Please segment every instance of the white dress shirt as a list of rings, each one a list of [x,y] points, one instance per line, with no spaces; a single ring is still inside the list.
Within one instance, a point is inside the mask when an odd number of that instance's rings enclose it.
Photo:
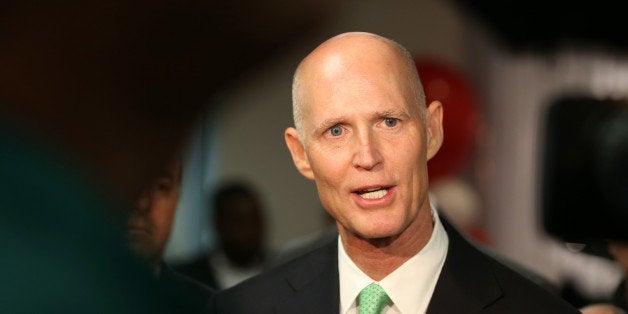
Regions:
[[[382,313],[389,314],[421,314],[425,313],[438,279],[447,254],[448,244],[448,236],[440,221],[436,211],[432,206],[432,216],[434,227],[432,234],[427,244],[416,254],[378,283],[387,293],[393,304],[385,307]],[[340,237],[338,237],[338,260],[340,295],[340,314],[358,314],[357,297],[362,289],[375,281],[361,271],[349,257],[344,249]]]

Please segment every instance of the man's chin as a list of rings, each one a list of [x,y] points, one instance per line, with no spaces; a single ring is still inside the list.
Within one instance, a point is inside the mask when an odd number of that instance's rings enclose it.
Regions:
[[[356,235],[361,238],[367,241],[372,243],[379,242],[384,242],[389,241],[397,237],[399,233],[397,229],[387,228],[381,228],[377,229],[364,230]]]
[[[373,244],[380,243],[387,243],[397,238],[403,229],[398,223],[393,222],[386,224],[375,224],[366,222],[365,224],[354,224],[345,228],[338,229],[343,239],[348,236],[347,240],[351,241],[353,240],[369,242]]]
[[[148,242],[144,238],[140,237],[127,237],[126,244],[127,242],[127,246],[134,254],[143,259],[146,259],[153,255],[153,251]]]

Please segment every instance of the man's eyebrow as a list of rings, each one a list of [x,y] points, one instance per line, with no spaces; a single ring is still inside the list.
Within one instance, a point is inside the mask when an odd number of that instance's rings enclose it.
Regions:
[[[396,118],[394,117],[401,118],[409,118],[409,116],[406,112],[397,110],[385,110],[383,111],[379,111],[375,113],[375,116],[378,117],[391,117]]]
[[[317,126],[315,128],[316,133],[320,133],[337,124],[339,124],[343,122],[344,121],[344,117],[338,117],[334,118],[326,119]]]
[[[176,172],[168,169],[164,169],[159,172],[157,172],[155,177],[154,178],[155,180],[172,179],[176,177]]]

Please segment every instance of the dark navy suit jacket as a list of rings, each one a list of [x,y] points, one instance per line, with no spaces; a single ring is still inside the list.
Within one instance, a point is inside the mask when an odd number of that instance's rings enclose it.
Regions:
[[[581,313],[564,300],[483,252],[469,242],[453,227],[441,217],[449,238],[449,246],[446,260],[427,310],[428,314],[475,313],[542,314]],[[279,314],[300,313],[339,313],[339,278],[337,262],[337,241],[332,241],[327,245],[265,273],[250,279],[234,287],[215,294],[211,301],[211,309],[217,314],[246,313],[275,313]]]

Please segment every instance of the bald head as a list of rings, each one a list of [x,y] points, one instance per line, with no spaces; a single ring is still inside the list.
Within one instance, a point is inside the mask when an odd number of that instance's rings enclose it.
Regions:
[[[334,95],[333,89],[348,88],[344,83],[348,82],[350,76],[378,76],[382,79],[388,79],[397,81],[401,93],[407,95],[411,102],[418,106],[423,120],[425,116],[425,101],[423,89],[411,53],[405,48],[393,40],[370,33],[358,32],[350,32],[341,34],[331,38],[321,44],[303,59],[295,71],[292,89],[293,113],[294,122],[300,138],[304,139],[303,128],[303,118],[312,102],[312,99],[326,93],[318,93],[321,89],[332,90],[325,95]]]
[[[297,129],[292,127],[285,129],[284,137],[296,168],[304,177],[315,182],[321,204],[336,221],[344,248],[356,249],[350,253],[362,260],[362,269],[372,278],[383,278],[401,264],[394,263],[384,267],[380,264],[368,265],[373,255],[359,253],[371,249],[381,253],[382,248],[396,247],[394,256],[414,256],[429,239],[433,228],[427,190],[428,183],[427,163],[438,151],[442,143],[442,105],[435,100],[426,108],[420,81],[411,54],[394,41],[369,33],[347,33],[332,38],[320,45],[303,60],[296,71],[293,94]]]

